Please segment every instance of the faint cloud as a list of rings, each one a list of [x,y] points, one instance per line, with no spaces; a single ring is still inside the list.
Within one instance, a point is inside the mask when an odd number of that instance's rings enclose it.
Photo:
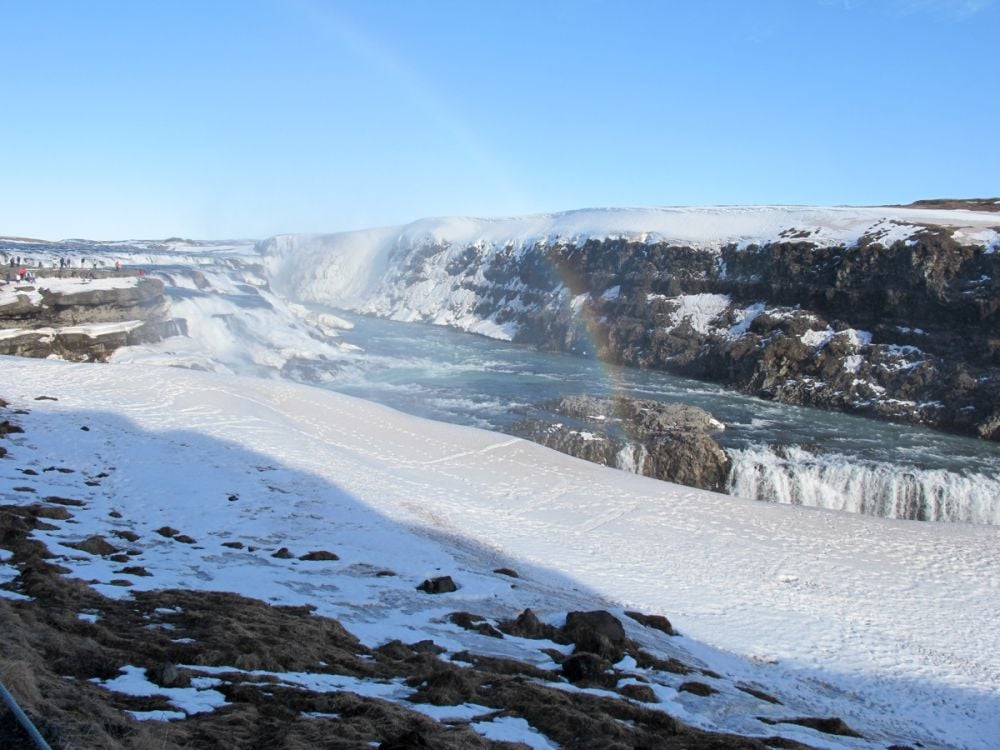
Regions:
[[[908,15],[925,14],[951,18],[957,20],[962,20],[973,16],[995,4],[998,0],[892,0],[888,5],[888,9],[897,14]],[[841,8],[848,11],[861,8],[871,8],[879,6],[877,0],[819,0],[821,5]]]
[[[996,0],[896,0],[896,5],[901,12],[908,13],[928,13],[947,16],[958,19],[963,19],[975,15],[993,4]]]

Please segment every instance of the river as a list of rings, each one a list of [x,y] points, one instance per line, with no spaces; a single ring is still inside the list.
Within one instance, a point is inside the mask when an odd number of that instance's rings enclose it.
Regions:
[[[503,431],[520,419],[531,405],[568,394],[623,395],[700,406],[727,426],[716,437],[734,461],[728,492],[753,499],[920,520],[1000,524],[1000,445],[911,426],[765,401],[728,391],[717,386],[663,373],[610,366],[591,359],[534,349],[435,326],[363,317],[337,310],[336,314],[355,325],[341,337],[364,350],[355,356],[298,375],[304,381],[378,402],[405,412],[433,419]]]

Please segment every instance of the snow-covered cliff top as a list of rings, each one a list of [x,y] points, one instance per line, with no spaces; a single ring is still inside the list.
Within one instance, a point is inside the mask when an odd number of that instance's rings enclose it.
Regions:
[[[512,246],[516,251],[539,243],[580,243],[588,239],[624,239],[641,242],[664,242],[708,249],[799,240],[820,246],[853,245],[866,237],[885,245],[910,238],[929,226],[947,228],[959,242],[984,245],[994,251],[1000,243],[1000,215],[993,212],[934,208],[878,207],[723,206],[711,207],[609,208],[505,218],[454,217],[424,219],[402,226],[333,234],[279,235],[257,245],[267,258],[268,269],[279,289],[304,297],[321,296],[349,306],[362,300],[385,273],[393,249],[411,249],[433,244],[449,244],[456,253],[470,246],[494,250]]]
[[[467,245],[482,243],[522,245],[538,242],[575,241],[591,238],[623,238],[639,241],[661,241],[682,243],[700,247],[720,247],[732,243],[748,245],[774,241],[796,235],[822,246],[856,243],[862,236],[875,236],[885,243],[908,238],[928,225],[941,226],[954,230],[957,240],[986,244],[995,239],[1000,218],[994,213],[980,211],[894,207],[721,206],[717,207],[677,207],[585,209],[558,213],[502,218],[451,217],[422,219],[401,227],[333,235],[351,241],[390,237],[395,240],[418,244],[430,241]]]

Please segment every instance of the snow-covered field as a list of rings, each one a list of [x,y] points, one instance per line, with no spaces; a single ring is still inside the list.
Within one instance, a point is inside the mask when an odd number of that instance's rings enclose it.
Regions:
[[[60,547],[60,543],[123,529],[139,533],[137,561],[154,575],[132,579],[133,588],[181,587],[232,591],[278,603],[307,603],[340,620],[369,644],[430,637],[452,651],[467,647],[527,658],[523,644],[471,634],[440,619],[456,609],[504,619],[529,606],[550,619],[575,608],[663,612],[686,637],[654,643],[660,651],[682,650],[722,676],[762,686],[799,715],[838,715],[868,739],[840,738],[797,727],[780,733],[818,747],[872,748],[916,741],[929,748],[994,748],[1000,732],[1000,529],[986,526],[906,522],[748,501],[667,484],[586,463],[508,436],[413,418],[364,401],[292,383],[130,364],[86,365],[4,358],[0,362],[0,395],[28,413],[17,417],[26,433],[7,437],[8,457],[0,463],[0,490],[8,503],[64,493],[77,476],[43,469],[60,465],[96,478],[73,521],[37,535],[53,550],[66,552],[62,563],[108,596],[128,596],[111,561]],[[766,712],[733,690],[706,700],[658,685],[663,710],[697,726],[763,736],[776,733],[753,718]],[[451,574],[462,588],[443,597],[429,597],[413,589],[424,577]],[[341,560],[316,564],[270,557],[280,546],[298,554],[331,549]],[[195,539],[184,545],[154,533],[166,524]],[[489,572],[502,565],[521,573],[517,588]],[[224,547],[226,541],[241,541],[244,549]],[[388,568],[398,576],[373,575]]]

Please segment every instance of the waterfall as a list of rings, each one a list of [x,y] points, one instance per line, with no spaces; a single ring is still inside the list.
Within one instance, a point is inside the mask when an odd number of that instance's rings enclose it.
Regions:
[[[979,474],[965,475],[941,469],[924,469],[874,461],[866,461],[838,454],[814,454],[795,446],[782,448],[779,454],[766,445],[728,451],[733,463],[727,489],[730,494],[758,500],[819,507],[893,518],[934,521],[965,522],[1000,525],[1000,479]]]
[[[648,452],[645,446],[641,444],[636,445],[626,441],[616,455],[615,465],[618,469],[632,473],[639,474],[643,474],[643,469]]]

